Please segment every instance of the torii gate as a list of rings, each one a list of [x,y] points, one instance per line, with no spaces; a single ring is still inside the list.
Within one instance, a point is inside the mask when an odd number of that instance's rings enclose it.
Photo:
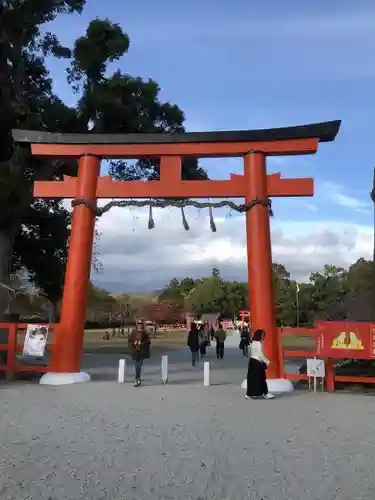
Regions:
[[[98,134],[66,134],[19,130],[12,131],[15,142],[31,144],[32,154],[37,156],[79,158],[78,177],[65,176],[63,181],[37,181],[34,185],[34,197],[59,199],[70,198],[80,201],[73,207],[71,232],[60,320],[56,328],[50,373],[43,375],[41,383],[60,384],[88,381],[90,377],[80,371],[86,310],[87,292],[91,266],[95,219],[96,215],[92,208],[100,198],[244,198],[247,204],[256,203],[246,213],[247,253],[248,266],[249,300],[253,329],[261,328],[266,331],[265,350],[271,362],[268,372],[269,379],[279,380],[281,374],[280,359],[281,342],[276,332],[274,292],[272,282],[272,266],[269,209],[269,197],[289,197],[314,196],[314,187],[312,178],[284,179],[279,173],[267,175],[266,164],[267,156],[315,154],[319,143],[334,141],[340,126],[340,120],[301,126],[249,131],[193,132],[178,134],[130,134],[126,135]],[[244,157],[244,175],[231,175],[229,180],[181,180],[181,157]],[[101,160],[113,158],[131,159],[143,157],[160,157],[160,180],[150,181],[113,181],[110,176],[100,177]]]

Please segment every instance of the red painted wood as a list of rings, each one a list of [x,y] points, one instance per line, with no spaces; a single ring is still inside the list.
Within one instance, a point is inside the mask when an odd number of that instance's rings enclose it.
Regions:
[[[258,204],[246,213],[247,262],[248,266],[249,300],[251,315],[251,325],[252,331],[259,329],[265,330],[264,346],[266,354],[270,361],[270,365],[267,371],[267,375],[270,379],[275,378],[280,378],[281,374],[280,356],[281,344],[281,339],[276,327],[275,304],[275,298],[273,286],[271,245],[269,207]],[[267,199],[267,184],[266,159],[263,152],[251,152],[244,157],[244,176],[246,193],[245,202],[258,199]]]
[[[177,170],[173,169],[170,174],[162,170],[161,180],[149,181],[115,181],[107,176],[99,178],[96,194],[98,198],[165,198],[169,197],[184,198],[238,198],[245,197],[244,176],[237,176],[230,180],[217,180],[187,181],[176,178]],[[305,197],[314,195],[314,181],[310,178],[291,179],[287,178],[283,179],[277,178],[272,174],[268,177],[267,188],[269,197]],[[35,181],[34,186],[34,197],[49,198],[74,198],[77,193],[77,179],[65,177],[64,181]],[[168,157],[164,157],[165,164]]]
[[[49,144],[36,143],[31,145],[32,154],[38,156],[79,157],[88,154],[103,158],[116,158],[133,159],[145,157],[180,156],[209,157],[238,157],[244,155],[250,151],[257,150],[261,151],[268,155],[283,155],[312,154],[316,153],[319,142],[319,138],[295,139],[269,141],[225,142],[201,143],[125,144]]]
[[[64,291],[61,306],[60,322],[57,326],[54,337],[55,348],[52,353],[51,370],[55,372],[79,372],[83,345],[84,328],[86,317],[87,292],[90,275],[96,213],[83,204],[74,207],[72,217],[72,226],[69,244],[68,260],[65,277]],[[100,174],[100,159],[93,156],[85,156],[79,159],[78,182],[78,189],[77,196],[96,205],[96,197],[97,181]]]
[[[318,321],[317,326],[321,330],[320,347],[320,356],[329,358],[344,359],[370,359],[375,358],[375,325],[371,323],[359,322],[340,322]],[[357,339],[361,344],[358,349],[350,348]],[[339,338],[344,341],[341,344],[343,348],[334,347]]]

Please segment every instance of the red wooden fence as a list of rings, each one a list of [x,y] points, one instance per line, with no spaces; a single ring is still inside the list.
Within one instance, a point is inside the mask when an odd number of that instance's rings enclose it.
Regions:
[[[0,328],[7,328],[9,332],[7,344],[0,344],[0,351],[7,351],[7,359],[6,364],[0,366],[0,372],[6,372],[8,380],[14,378],[15,372],[31,372],[44,373],[50,371],[48,366],[21,364],[17,364],[17,352],[23,350],[23,344],[17,344],[18,330],[26,330],[28,325],[24,323],[0,323]],[[47,350],[52,351],[54,345],[47,345]],[[49,328],[53,331],[54,325],[50,323]]]
[[[335,375],[335,370],[334,359],[374,359],[375,353],[375,325],[370,323],[338,322],[325,322],[321,321],[316,323],[316,328],[278,328],[279,334],[296,335],[311,335],[314,339],[315,348],[311,351],[291,350],[281,351],[280,358],[280,365],[284,370],[284,357],[291,357],[298,358],[300,357],[305,359],[315,357],[325,360],[326,389],[329,393],[335,391],[335,382],[368,383],[375,383],[375,377],[367,376],[341,375]],[[284,377],[291,380],[308,380],[307,374],[293,373],[283,373]],[[348,339],[347,345],[340,346],[341,338]],[[355,350],[351,344],[353,341],[353,332],[355,341],[354,344]]]

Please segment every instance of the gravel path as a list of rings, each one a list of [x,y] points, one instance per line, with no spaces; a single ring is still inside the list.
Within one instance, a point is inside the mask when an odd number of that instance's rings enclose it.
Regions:
[[[163,386],[134,389],[128,384],[122,385],[107,382],[56,388],[18,384],[2,387],[0,459],[1,474],[0,499],[44,499],[93,499],[195,499],[332,500],[356,500],[375,498],[374,465],[375,434],[373,430],[375,415],[374,398],[365,396],[314,394],[302,392],[272,401],[245,401],[239,388],[234,387]]]
[[[313,394],[303,391],[269,401],[245,401],[239,385],[245,366],[238,349],[228,353],[223,362],[214,360],[213,380],[218,384],[207,388],[202,386],[202,366],[194,370],[188,363],[188,352],[179,352],[172,360],[172,384],[160,386],[160,370],[155,360],[146,366],[145,386],[135,390],[129,382],[120,385],[113,381],[62,387],[49,387],[23,383],[0,384],[1,409],[0,419],[0,500],[100,500],[134,499],[255,500],[357,500],[375,498],[374,458],[375,442],[375,399],[371,396],[340,394]],[[178,373],[178,367],[185,377],[184,381]]]

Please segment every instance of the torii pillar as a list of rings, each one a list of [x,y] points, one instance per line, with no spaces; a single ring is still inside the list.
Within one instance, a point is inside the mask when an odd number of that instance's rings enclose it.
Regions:
[[[268,357],[272,361],[267,371],[269,390],[275,392],[282,392],[293,389],[291,382],[281,378],[282,368],[279,363],[282,346],[276,331],[276,315],[275,298],[272,275],[272,259],[269,206],[264,203],[255,205],[252,209],[246,212],[246,227],[249,303],[251,307],[251,331],[261,329],[265,331],[265,350]],[[258,200],[268,200],[266,157],[262,151],[250,151],[244,158],[244,175],[247,193],[245,201]]]
[[[90,381],[90,376],[85,372],[80,371],[81,357],[83,350],[83,332],[86,319],[87,295],[91,268],[96,216],[95,209],[97,202],[96,196],[98,180],[100,175],[101,159],[95,155],[85,154],[78,159],[78,177],[76,185],[76,197],[85,200],[91,204],[92,208],[82,204],[73,207],[72,214],[72,220],[67,263],[60,316],[60,323],[56,326],[54,346],[59,352],[53,353],[51,361],[51,372],[44,375],[41,380],[42,384],[64,385],[68,383],[85,382]]]

